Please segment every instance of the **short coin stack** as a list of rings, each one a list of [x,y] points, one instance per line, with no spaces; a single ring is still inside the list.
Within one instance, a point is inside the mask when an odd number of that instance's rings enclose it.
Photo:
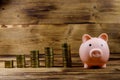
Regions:
[[[13,64],[13,60],[9,60],[11,61],[5,61],[5,68],[13,68],[14,67]]]

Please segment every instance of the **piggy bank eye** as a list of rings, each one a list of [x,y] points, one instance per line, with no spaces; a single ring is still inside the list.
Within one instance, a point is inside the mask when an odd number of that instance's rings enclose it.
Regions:
[[[89,44],[89,46],[92,46],[92,44]]]
[[[100,45],[103,46],[103,44]]]

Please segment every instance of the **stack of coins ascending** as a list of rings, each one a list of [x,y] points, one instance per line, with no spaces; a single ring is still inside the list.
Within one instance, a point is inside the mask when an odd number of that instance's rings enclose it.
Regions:
[[[14,67],[13,64],[13,60],[9,61],[5,61],[5,68],[13,68]]]
[[[31,51],[31,67],[34,68],[38,68],[39,66],[39,51],[37,50],[35,51]]]
[[[62,44],[62,49],[63,61],[63,66],[66,67],[71,67],[72,66],[71,55],[70,51],[70,47],[67,43],[63,43],[65,44]]]
[[[17,64],[17,68],[25,68],[26,67],[25,60],[25,55],[17,55],[16,58]]]
[[[49,47],[46,47],[45,50],[45,66],[48,67],[53,67],[54,65],[54,56],[53,49]]]

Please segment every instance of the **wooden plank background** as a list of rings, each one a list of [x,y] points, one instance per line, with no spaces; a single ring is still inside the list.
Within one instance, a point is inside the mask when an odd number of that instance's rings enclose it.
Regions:
[[[49,46],[54,48],[55,55],[56,54],[61,54],[62,51],[61,50],[62,48],[61,47],[62,43],[67,42],[71,45],[71,49],[72,53],[77,53],[78,55],[79,47],[82,41],[81,38],[83,34],[87,33],[94,37],[96,37],[100,35],[101,33],[105,32],[109,35],[109,39],[108,44],[110,48],[110,52],[113,53],[120,53],[120,48],[119,50],[120,42],[120,24],[64,24],[62,25],[7,25],[6,24],[7,28],[3,27],[1,27],[0,32],[0,55],[9,55],[22,54],[26,54],[28,55],[31,50],[40,50],[40,53],[44,53],[44,47],[48,47]]]
[[[55,24],[78,23],[120,23],[120,4],[119,6],[120,0],[83,0],[62,0],[24,0],[26,1],[20,0],[1,0],[0,3],[0,24]]]
[[[0,0],[0,80],[19,80],[17,79],[24,80],[78,80],[112,80],[120,80],[120,48],[119,50],[120,42],[120,0],[23,0]],[[107,33],[109,37],[109,41],[108,42],[110,49],[110,59],[108,63],[107,64],[107,68],[105,69],[84,69],[83,66],[82,62],[80,60],[78,53],[79,47],[82,42],[81,38],[83,34],[87,33],[91,35],[92,36],[98,36],[103,32]],[[4,61],[7,60],[14,60],[14,64],[15,63],[14,67],[16,67],[16,59],[15,55],[21,54],[25,54],[26,56],[26,63],[27,67],[30,67],[30,57],[29,55],[31,50],[39,50],[40,52],[40,63],[41,67],[33,69],[34,68],[25,68],[21,69],[17,68],[9,69],[4,69]],[[72,68],[63,68],[62,53],[61,43],[67,42],[71,45],[72,61]],[[53,68],[44,68],[45,66],[45,58],[44,47],[49,47],[47,46],[55,48],[54,49],[54,60],[55,64]]]

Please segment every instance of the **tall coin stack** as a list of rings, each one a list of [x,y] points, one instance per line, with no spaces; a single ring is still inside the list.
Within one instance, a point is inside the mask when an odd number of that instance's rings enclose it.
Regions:
[[[63,66],[66,67],[71,67],[72,65],[71,56],[70,47],[67,43],[63,43],[65,44],[62,44],[62,49],[63,61]]]
[[[49,47],[46,47],[45,50],[45,66],[48,67],[53,67],[54,65],[54,56],[53,49]]]
[[[37,50],[33,50],[35,51],[31,51],[31,67],[34,68],[38,68],[40,66],[39,63],[39,51]]]

